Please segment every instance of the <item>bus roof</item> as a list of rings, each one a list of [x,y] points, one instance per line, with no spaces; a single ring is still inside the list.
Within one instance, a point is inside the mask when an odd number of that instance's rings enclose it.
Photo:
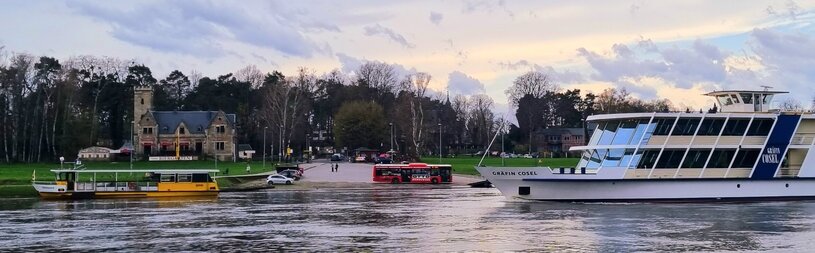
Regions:
[[[50,170],[55,173],[69,172],[86,173],[141,173],[151,173],[149,172],[160,174],[180,173],[184,174],[203,173],[216,173],[220,170],[208,169],[181,169],[175,170],[171,169],[153,170],[119,170],[111,169],[103,170],[105,169],[95,170],[84,170],[62,169]]]

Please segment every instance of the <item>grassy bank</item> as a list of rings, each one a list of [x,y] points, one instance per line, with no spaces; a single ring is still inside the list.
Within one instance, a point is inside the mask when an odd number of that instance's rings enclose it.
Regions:
[[[486,157],[483,164],[487,166],[518,167],[532,167],[537,166],[560,167],[575,167],[580,159],[578,158],[542,158],[538,159],[522,158],[509,158],[503,159],[503,165],[501,158],[491,157]],[[455,173],[464,174],[478,175],[478,172],[474,168],[479,162],[481,158],[479,157],[468,157],[442,158],[440,164],[451,164]],[[439,163],[439,157],[424,157],[421,159],[425,162],[434,164]]]

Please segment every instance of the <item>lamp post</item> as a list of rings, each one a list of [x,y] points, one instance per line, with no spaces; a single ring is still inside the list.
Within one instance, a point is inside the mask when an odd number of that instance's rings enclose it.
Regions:
[[[439,131],[439,162],[441,165],[442,161],[442,124],[440,123],[438,123]]]
[[[263,135],[263,146],[262,163],[262,167],[265,171],[265,164],[266,146],[266,138],[267,126],[264,126]]]
[[[394,132],[393,123],[391,122],[389,123],[390,131],[390,151],[393,152],[394,150]]]
[[[63,166],[65,158],[62,156],[59,157],[60,163],[60,169],[63,169]]]
[[[130,159],[130,163],[129,167],[131,171],[133,168],[133,153],[135,148],[134,139],[135,134],[134,129],[135,121],[131,121],[131,148],[129,151]]]
[[[501,131],[501,152],[500,157],[501,155],[502,166],[505,166],[505,162],[504,158],[505,156],[504,143],[504,139],[505,133],[503,128],[505,125],[505,124],[502,119],[502,124],[500,128],[499,126],[499,131]]]

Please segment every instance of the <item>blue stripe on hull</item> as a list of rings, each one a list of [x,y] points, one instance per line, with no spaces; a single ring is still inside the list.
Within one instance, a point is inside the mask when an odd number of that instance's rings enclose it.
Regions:
[[[762,151],[752,175],[751,174],[751,179],[770,179],[774,177],[785,152],[787,148],[801,117],[800,115],[778,115],[775,126],[769,136],[766,144]]]

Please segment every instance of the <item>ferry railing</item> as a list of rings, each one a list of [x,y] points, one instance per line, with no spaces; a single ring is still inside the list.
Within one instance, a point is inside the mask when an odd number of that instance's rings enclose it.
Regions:
[[[550,168],[550,171],[554,174],[567,174],[572,175],[570,174],[583,175],[593,175],[597,174],[597,170],[593,169],[588,169],[584,167],[579,168],[569,167],[561,167],[557,168]]]
[[[153,182],[96,182],[96,191],[118,191],[122,192],[133,191],[158,191],[157,183]]]

